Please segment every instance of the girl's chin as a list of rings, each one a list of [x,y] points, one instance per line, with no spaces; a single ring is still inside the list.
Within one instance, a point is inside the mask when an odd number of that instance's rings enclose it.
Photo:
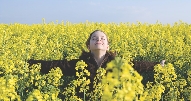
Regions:
[[[96,47],[93,49],[105,49],[102,47]]]
[[[98,48],[93,49],[91,50],[98,51],[104,51],[108,49]]]

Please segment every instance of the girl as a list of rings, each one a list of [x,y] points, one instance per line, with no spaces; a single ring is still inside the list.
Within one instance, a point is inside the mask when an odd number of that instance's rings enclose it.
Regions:
[[[80,59],[74,59],[69,61],[65,60],[55,60],[51,61],[35,60],[30,60],[27,62],[31,65],[37,63],[41,63],[41,72],[44,73],[48,73],[51,68],[56,67],[60,67],[60,68],[65,76],[74,76],[76,75],[76,71],[75,68],[76,64],[79,60],[83,60],[88,66],[87,65],[87,69],[90,73],[90,76],[86,78],[89,78],[91,83],[90,83],[89,87],[91,92],[93,89],[93,81],[96,74],[97,69],[101,67],[102,68],[106,68],[107,63],[115,59],[115,54],[109,51],[109,43],[108,38],[104,32],[100,30],[96,30],[92,32],[86,42],[86,45],[89,50],[89,52],[85,52],[84,50],[79,58]],[[133,67],[139,72],[153,69],[154,65],[158,64],[158,62],[134,61],[133,60],[134,65]],[[78,93],[78,97],[79,96],[83,98],[83,94]]]

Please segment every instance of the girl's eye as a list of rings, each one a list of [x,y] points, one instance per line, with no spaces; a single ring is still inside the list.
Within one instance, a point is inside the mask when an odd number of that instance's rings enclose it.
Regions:
[[[101,40],[105,40],[105,38],[101,38]]]

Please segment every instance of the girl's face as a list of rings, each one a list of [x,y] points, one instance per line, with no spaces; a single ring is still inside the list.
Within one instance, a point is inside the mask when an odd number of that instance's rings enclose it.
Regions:
[[[88,47],[90,51],[93,50],[109,50],[108,40],[106,35],[102,32],[101,31],[97,31],[93,33],[90,39],[90,43]]]

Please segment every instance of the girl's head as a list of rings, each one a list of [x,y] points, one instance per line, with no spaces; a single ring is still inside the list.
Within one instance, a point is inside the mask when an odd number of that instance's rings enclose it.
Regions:
[[[91,51],[92,50],[109,50],[109,43],[108,38],[104,32],[100,30],[96,30],[92,32],[86,42],[86,44],[87,48]]]

